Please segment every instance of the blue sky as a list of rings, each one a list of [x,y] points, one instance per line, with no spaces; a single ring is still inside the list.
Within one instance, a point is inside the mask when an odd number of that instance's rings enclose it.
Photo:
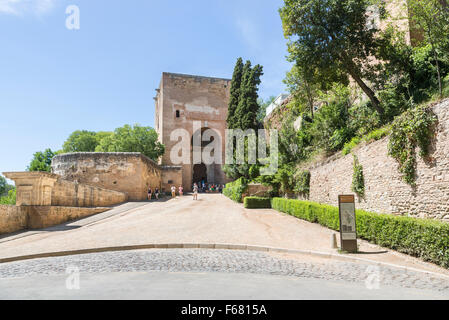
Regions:
[[[25,170],[34,152],[50,148],[58,151],[70,133],[78,129],[110,131],[127,123],[154,126],[154,95],[163,71],[230,78],[236,59],[240,56],[265,66],[259,95],[264,98],[286,91],[282,81],[290,66],[286,61],[286,45],[278,12],[283,0],[130,0],[0,0],[0,151],[0,172]],[[76,4],[80,10],[80,30],[66,29],[66,7]]]

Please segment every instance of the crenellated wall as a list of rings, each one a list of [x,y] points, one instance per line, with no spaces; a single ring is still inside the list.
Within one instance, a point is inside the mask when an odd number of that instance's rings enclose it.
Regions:
[[[388,156],[388,146],[389,136],[383,139],[361,147],[353,151],[363,168],[365,183],[365,198],[357,197],[357,207],[365,210],[382,213],[403,214],[408,214],[419,217],[449,220],[449,99],[432,107],[438,118],[438,124],[435,138],[431,147],[430,161],[426,162],[418,157],[416,188],[411,187],[402,180],[396,160]],[[351,189],[353,170],[353,156],[351,154],[344,156],[340,155],[310,167],[311,176],[309,200],[317,202],[338,205],[338,194],[353,194]]]

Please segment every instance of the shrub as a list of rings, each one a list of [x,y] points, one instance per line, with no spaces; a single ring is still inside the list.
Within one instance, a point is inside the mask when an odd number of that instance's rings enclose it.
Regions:
[[[352,191],[363,197],[364,195],[365,189],[364,176],[363,171],[363,167],[359,162],[357,156],[354,155],[353,170],[353,176],[352,185],[351,187]]]
[[[405,182],[413,186],[415,185],[416,167],[416,149],[418,146],[420,150],[419,154],[422,158],[427,156],[433,135],[433,128],[437,119],[430,107],[424,106],[419,106],[404,113],[395,119],[392,126],[392,131],[388,147],[389,155],[396,159],[399,164],[399,171],[403,174],[403,178]]]
[[[311,176],[310,171],[306,170],[302,171],[301,171],[297,178],[296,176],[296,186],[294,190],[302,195],[306,196],[308,197],[310,193],[310,182]]]
[[[0,197],[0,204],[7,205],[15,205],[16,203],[16,190],[15,188],[11,190],[10,189],[7,196]]]
[[[348,155],[352,150],[354,148],[358,145],[359,145],[362,140],[360,137],[355,137],[349,142],[345,143],[344,147],[342,151],[343,155]]]
[[[247,182],[245,178],[242,177],[237,180],[233,182],[226,184],[226,186],[223,190],[223,194],[234,201],[237,202],[241,203],[242,201],[242,196],[245,191],[246,191],[247,187]]]
[[[441,221],[373,213],[360,210],[356,210],[357,235],[361,238],[376,244],[435,263],[449,269],[449,224]],[[338,208],[307,201],[293,200],[281,198],[274,198],[272,201],[272,207],[277,210],[314,223],[318,223],[324,226],[337,231],[339,230],[339,215]]]
[[[256,197],[245,197],[244,200],[244,207],[249,209],[266,208],[271,208],[271,202],[270,198]]]

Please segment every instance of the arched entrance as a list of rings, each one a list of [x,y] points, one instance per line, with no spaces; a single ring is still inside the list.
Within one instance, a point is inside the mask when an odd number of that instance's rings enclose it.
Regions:
[[[202,181],[207,182],[207,168],[205,164],[203,163],[199,164],[195,164],[193,170],[193,183],[198,183]]]

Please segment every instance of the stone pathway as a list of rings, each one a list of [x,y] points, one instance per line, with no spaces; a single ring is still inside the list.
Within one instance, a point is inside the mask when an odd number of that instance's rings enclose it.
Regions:
[[[273,210],[264,209],[256,210],[248,210],[219,194],[199,194],[199,201],[193,201],[191,195],[163,202],[128,204],[105,213],[61,226],[30,233],[22,237],[15,235],[0,239],[0,258],[6,258],[52,252],[108,247],[128,246],[165,243],[185,243],[240,244],[337,253],[330,245],[330,238],[332,231],[319,225],[310,223]],[[363,253],[354,256],[375,261],[389,263],[449,275],[447,270],[402,254],[360,241],[360,249]]]
[[[274,275],[295,277],[305,279],[317,279],[356,283],[366,285],[367,281],[374,289],[378,280],[378,288],[388,286],[428,290],[440,292],[449,299],[449,279],[444,279],[418,272],[406,271],[389,267],[374,267],[368,264],[344,262],[330,262],[325,259],[315,259],[311,260],[304,257],[257,252],[233,250],[184,249],[153,249],[122,252],[110,252],[51,258],[46,258],[0,264],[0,287],[3,280],[26,277],[38,276],[52,276],[64,274],[68,267],[75,267],[79,269],[81,277],[85,274],[139,272],[217,272]]]

